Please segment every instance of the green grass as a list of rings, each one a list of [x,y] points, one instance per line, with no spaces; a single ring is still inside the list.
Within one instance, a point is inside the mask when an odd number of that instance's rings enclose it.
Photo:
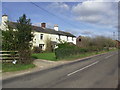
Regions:
[[[36,59],[41,59],[53,61],[66,60],[73,60],[86,57],[94,55],[101,54],[107,52],[113,51],[117,49],[114,49],[107,51],[93,52],[88,52],[83,54],[73,55],[70,56],[62,59],[56,59],[55,54],[56,53],[38,53],[32,54],[32,57]]]
[[[108,51],[104,51],[94,52],[88,52],[83,54],[73,55],[65,58],[62,60],[73,60],[83,58],[94,55],[106,53],[111,51],[115,51],[117,49],[112,49]]]
[[[55,53],[36,53],[31,55],[33,56],[32,57],[36,59],[43,59],[47,60],[56,61],[57,60],[55,56]]]
[[[64,58],[64,60],[73,60],[82,58],[94,55],[105,53],[105,51],[102,51],[97,53],[95,52],[89,52],[82,54],[74,55]]]
[[[33,64],[15,64],[15,65],[11,63],[4,63],[6,64],[2,64],[2,72],[10,72],[23,70],[35,67],[35,65]]]

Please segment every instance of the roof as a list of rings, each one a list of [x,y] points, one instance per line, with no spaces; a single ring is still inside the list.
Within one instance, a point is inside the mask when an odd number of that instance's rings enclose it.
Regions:
[[[2,14],[2,18],[4,16],[9,16],[5,14],[3,16]]]
[[[119,39],[118,41],[117,39],[116,41],[120,43]]]
[[[32,27],[33,31],[45,33],[52,34],[61,35],[71,37],[77,37],[72,34],[68,32],[60,31],[56,31],[53,29],[48,28],[42,29],[44,28],[37,26],[33,26],[32,24]],[[16,24],[18,23],[15,22],[9,22],[8,24],[14,28],[16,28]]]

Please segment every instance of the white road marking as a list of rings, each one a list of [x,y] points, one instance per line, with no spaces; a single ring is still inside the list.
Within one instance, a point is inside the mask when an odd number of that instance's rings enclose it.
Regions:
[[[97,61],[93,63],[80,69],[66,75],[69,76],[76,73],[85,69],[98,63],[100,61]]]
[[[114,55],[110,55],[104,58],[106,58],[106,59]]]

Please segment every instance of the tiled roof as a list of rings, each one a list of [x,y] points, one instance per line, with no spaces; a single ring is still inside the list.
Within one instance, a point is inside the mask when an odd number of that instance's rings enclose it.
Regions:
[[[33,31],[45,33],[52,34],[61,35],[65,36],[76,37],[72,34],[67,32],[61,31],[56,31],[53,29],[47,28],[43,29],[42,27],[34,26],[32,24]],[[16,22],[9,22],[9,25],[13,27],[14,28],[16,28]]]

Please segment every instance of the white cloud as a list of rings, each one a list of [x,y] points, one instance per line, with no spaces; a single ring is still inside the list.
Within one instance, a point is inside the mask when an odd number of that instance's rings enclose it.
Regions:
[[[103,25],[105,26],[106,25],[110,27],[114,27],[117,26],[117,21],[118,11],[117,13],[118,8],[116,7],[118,7],[116,2],[112,3],[114,2],[96,2],[94,1],[98,1],[98,0],[94,0],[90,1],[85,1],[82,3],[80,3],[75,6],[73,6],[72,11],[75,16],[75,20],[86,22],[94,24]],[[103,0],[99,0],[100,1],[101,1]]]
[[[69,6],[66,4],[62,2],[54,2],[48,6],[50,10],[52,7],[52,9],[59,10],[69,10]]]
[[[64,31],[69,32],[77,36],[81,36],[80,35],[84,36],[88,36],[92,37],[97,36],[104,36],[108,37],[113,38],[113,32],[108,30],[99,30],[95,29],[91,28],[93,29],[89,28],[91,29],[81,29],[83,30],[79,29],[67,29]],[[117,33],[116,35],[117,38]],[[114,32],[116,33],[118,32]]]
[[[81,32],[81,34],[86,35],[93,35],[93,32],[89,30],[85,30]]]

